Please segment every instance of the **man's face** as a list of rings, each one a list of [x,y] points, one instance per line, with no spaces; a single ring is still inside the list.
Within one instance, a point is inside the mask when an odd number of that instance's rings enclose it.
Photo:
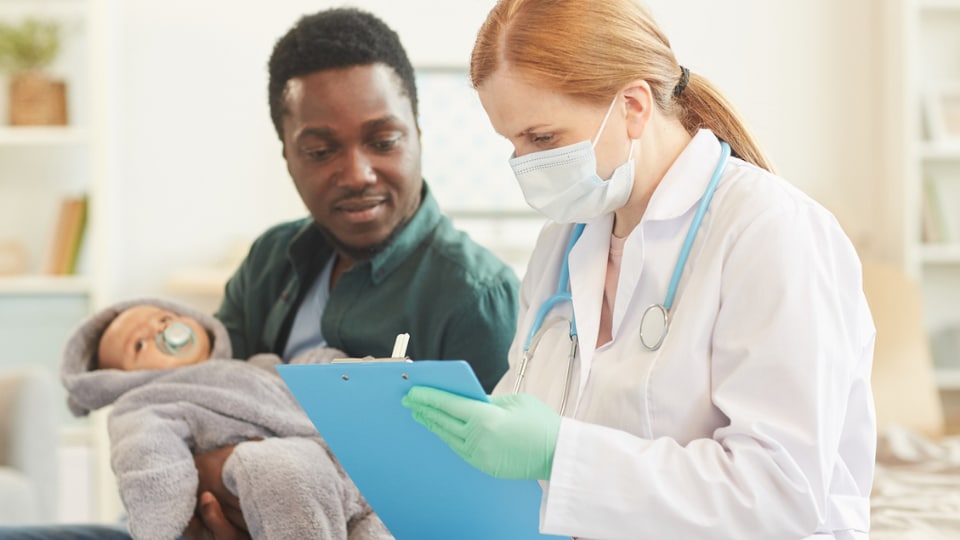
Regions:
[[[422,186],[419,133],[409,98],[403,93],[399,78],[391,68],[380,64],[321,71],[291,79],[286,85],[285,100],[288,113],[283,118],[283,150],[289,172],[302,199],[316,223],[333,237],[343,251],[358,253],[376,250],[389,240],[393,231],[408,220],[419,206]]]

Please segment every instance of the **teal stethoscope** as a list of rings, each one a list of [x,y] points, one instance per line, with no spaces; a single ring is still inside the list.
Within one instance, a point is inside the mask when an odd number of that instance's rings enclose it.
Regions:
[[[689,228],[673,271],[664,303],[650,305],[643,313],[640,328],[640,342],[647,351],[658,351],[669,331],[670,313],[681,277],[693,243],[702,223],[703,218],[716,190],[731,152],[729,145],[721,140],[721,156],[703,195]],[[539,309],[526,339],[513,393],[519,393],[526,369],[539,343],[539,335],[548,314],[558,303],[572,301],[569,276],[569,258],[571,251],[583,232],[586,224],[580,223],[575,225],[563,257],[556,292],[546,299]],[[569,334],[571,343],[565,377],[565,387],[559,413],[563,416],[571,383],[572,369],[578,346],[578,338],[575,315],[572,315],[569,325]]]

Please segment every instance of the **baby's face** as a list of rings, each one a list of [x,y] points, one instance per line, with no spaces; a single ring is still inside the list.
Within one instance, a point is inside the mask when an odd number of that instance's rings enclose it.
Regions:
[[[104,369],[136,370],[147,369],[162,369],[195,364],[208,359],[210,354],[210,339],[205,329],[194,319],[181,316],[154,306],[143,305],[130,308],[124,311],[111,322],[101,338],[98,350],[99,368]],[[188,325],[194,332],[196,341],[195,345],[179,355],[167,354],[157,346],[156,336],[172,323],[178,321]]]

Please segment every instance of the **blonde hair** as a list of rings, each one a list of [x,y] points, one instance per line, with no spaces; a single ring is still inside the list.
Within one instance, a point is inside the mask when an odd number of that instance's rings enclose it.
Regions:
[[[673,92],[680,81],[682,72],[667,39],[647,9],[636,0],[499,0],[480,28],[471,57],[470,74],[474,88],[478,88],[504,63],[520,73],[531,83],[591,104],[603,104],[633,80],[644,79],[650,86],[656,106],[669,115],[676,116],[690,135],[702,128],[708,128],[730,145],[734,155],[773,173],[772,165],[729,101],[706,79],[692,72],[686,87],[677,98]]]

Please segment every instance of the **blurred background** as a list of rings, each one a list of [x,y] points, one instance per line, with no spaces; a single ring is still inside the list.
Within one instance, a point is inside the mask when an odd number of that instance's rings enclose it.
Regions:
[[[420,95],[424,174],[441,204],[458,225],[509,262],[521,276],[541,221],[525,204],[507,163],[511,147],[492,132],[465,73],[474,36],[494,0],[407,0],[238,2],[219,0],[0,0],[0,345],[0,375],[33,369],[55,379],[47,406],[56,415],[55,478],[57,504],[36,514],[36,521],[115,521],[120,512],[104,451],[102,419],[70,419],[56,377],[65,336],[90,311],[122,299],[155,294],[188,301],[212,312],[225,282],[253,239],[269,225],[306,215],[287,173],[268,110],[266,63],[274,42],[303,14],[339,5],[355,5],[376,13],[398,31],[417,70]],[[918,307],[904,332],[921,351],[903,363],[926,370],[936,410],[917,413],[938,422],[943,409],[950,429],[960,377],[960,37],[960,0],[685,0],[647,0],[683,65],[717,83],[751,125],[782,175],[835,213],[864,260],[901,273],[907,286],[882,284],[895,311],[915,300]],[[912,389],[900,388],[900,399],[913,398]]]

